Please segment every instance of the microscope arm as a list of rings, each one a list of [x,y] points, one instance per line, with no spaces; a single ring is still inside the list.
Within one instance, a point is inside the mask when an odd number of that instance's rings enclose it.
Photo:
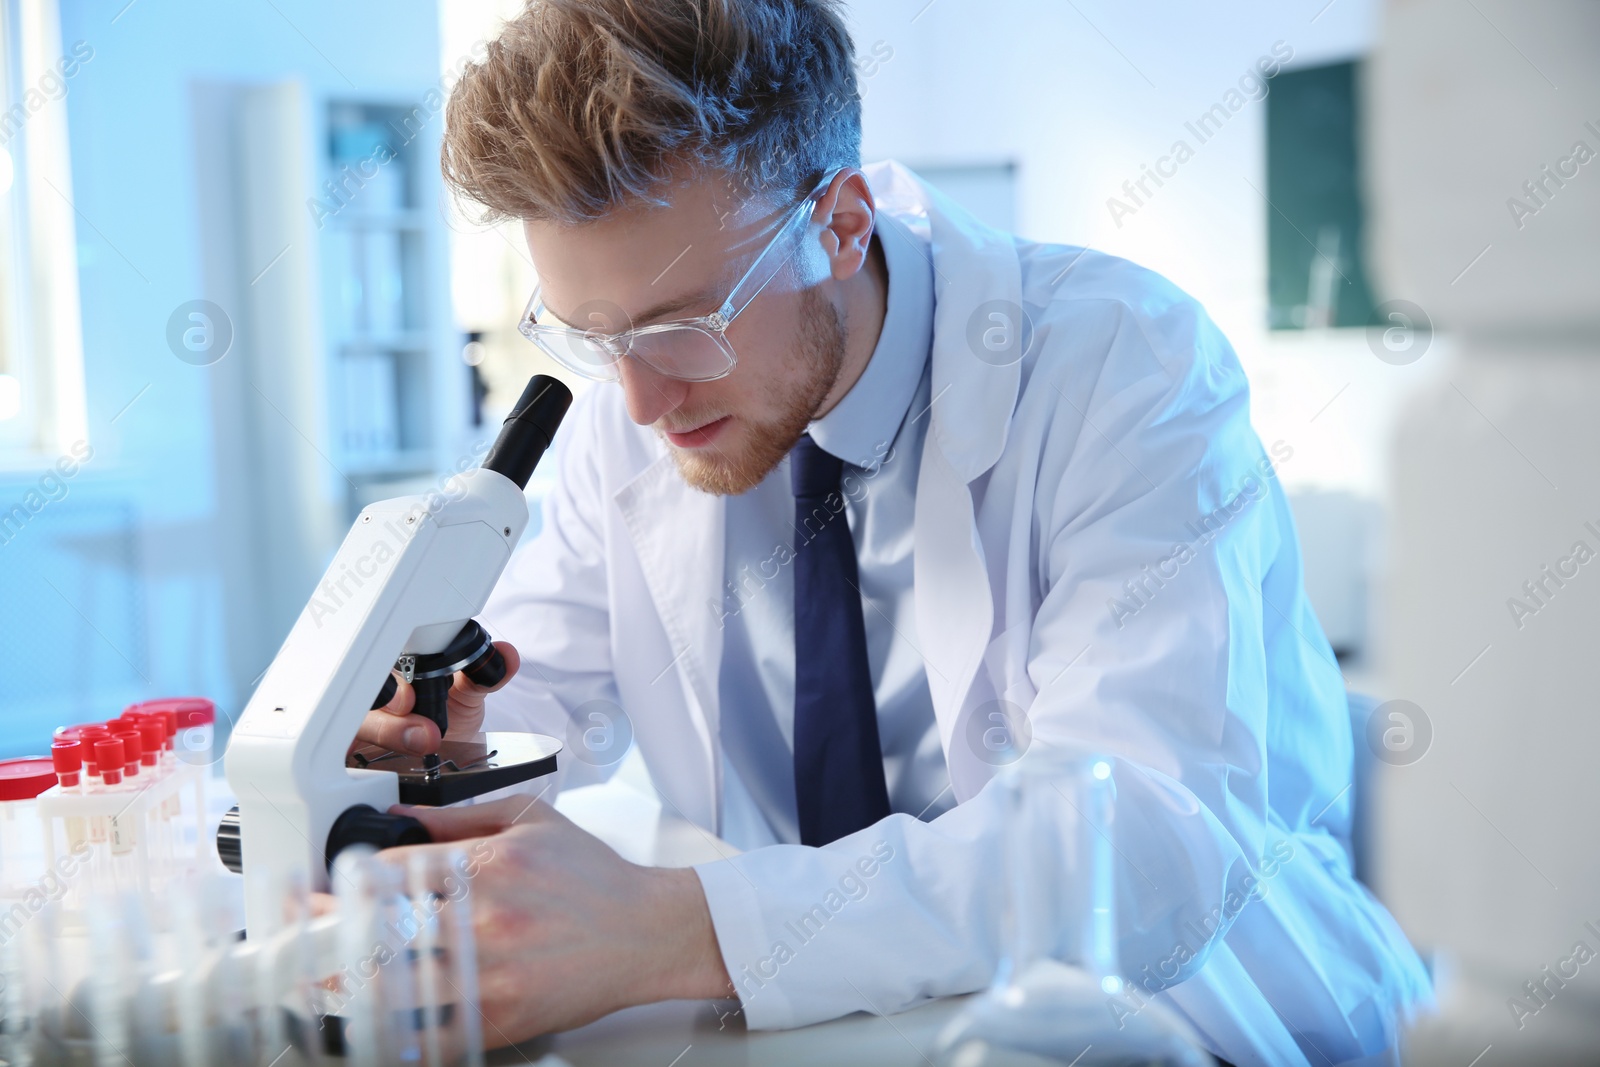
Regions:
[[[398,800],[397,775],[381,769],[347,768],[345,754],[396,662],[421,662],[447,651],[486,603],[529,519],[523,489],[571,402],[571,394],[557,380],[538,375],[530,382],[481,467],[459,476],[450,492],[373,503],[360,514],[237,723],[226,756],[227,776],[239,802],[240,852],[246,883],[249,936],[268,936],[284,924],[267,887],[300,878],[319,891],[328,887],[330,829],[351,808],[366,804],[382,814]],[[476,649],[469,666],[487,670],[491,658]]]

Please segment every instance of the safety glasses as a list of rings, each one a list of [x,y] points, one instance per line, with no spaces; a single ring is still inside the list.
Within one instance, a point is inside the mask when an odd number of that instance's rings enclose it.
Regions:
[[[617,331],[615,320],[626,316],[612,305],[584,316],[595,325],[588,330],[548,322],[554,317],[541,301],[541,287],[536,286],[518,326],[519,332],[563,367],[583,377],[598,381],[617,381],[622,358],[634,358],[660,375],[691,382],[711,381],[728,375],[736,364],[736,353],[725,335],[728,328],[749,303],[773,280],[799,247],[795,239],[807,229],[815,205],[841,168],[830,172],[792,211],[719,307],[710,314]]]

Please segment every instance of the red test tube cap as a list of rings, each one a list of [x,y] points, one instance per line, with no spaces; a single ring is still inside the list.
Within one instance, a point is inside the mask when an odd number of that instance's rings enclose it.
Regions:
[[[99,759],[94,747],[98,741],[109,739],[111,735],[102,724],[87,724],[77,727],[79,739],[82,743],[84,748],[84,764],[90,774],[99,775]]]
[[[106,725],[112,736],[121,740],[124,746],[125,760],[123,769],[125,777],[138,775],[143,752],[143,741],[138,725],[134,720],[119,719],[107,721]]]
[[[126,759],[124,744],[122,738],[111,738],[97,741],[94,746],[96,758],[106,785],[115,785],[120,784]]]
[[[51,747],[51,758],[60,785],[64,788],[72,788],[79,785],[84,754],[84,747],[79,740],[55,741]]]
[[[159,754],[165,742],[165,726],[158,717],[146,717],[139,720],[142,745],[142,763],[146,766],[154,766],[158,763]]]

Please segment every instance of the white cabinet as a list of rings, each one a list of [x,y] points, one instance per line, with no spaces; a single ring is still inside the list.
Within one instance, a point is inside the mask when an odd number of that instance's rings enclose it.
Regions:
[[[451,448],[465,432],[471,408],[466,388],[470,373],[459,357],[462,339],[455,336],[451,317],[438,171],[437,126],[420,102],[329,99],[316,105],[319,183],[306,208],[314,218],[321,245],[323,323],[327,355],[331,457],[352,483],[350,515],[371,492],[372,483],[423,479],[451,461]]]
[[[426,85],[410,98],[355,99],[316,92],[295,80],[272,85],[208,90],[228,97],[206,105],[227,131],[201,130],[233,141],[219,150],[233,202],[210,216],[232,235],[208,234],[208,245],[233,260],[231,293],[218,300],[236,317],[237,355],[216,364],[218,388],[229,388],[238,425],[224,416],[218,426],[218,447],[250,480],[231,519],[251,542],[243,557],[257,577],[263,647],[274,644],[298,615],[346,529],[365,502],[426,487],[472,452],[470,377],[451,309],[447,235],[438,165],[439,116],[424,105]]]

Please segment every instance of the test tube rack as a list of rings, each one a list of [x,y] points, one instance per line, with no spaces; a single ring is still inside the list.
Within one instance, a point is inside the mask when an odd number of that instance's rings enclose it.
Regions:
[[[222,1062],[247,1067],[377,1067],[400,1063],[429,1067],[483,1067],[484,1047],[470,885],[475,869],[460,850],[415,853],[403,865],[386,863],[369,851],[349,849],[337,859],[334,904],[315,906],[304,885],[275,886],[289,922],[271,938],[239,940],[228,903],[238,886],[219,874],[176,883],[162,901],[124,889],[88,895],[86,928],[67,929],[58,902],[0,941],[0,1064],[28,1067],[211,1067]]]
[[[204,827],[207,808],[207,769],[176,762],[155,769],[146,783],[134,779],[123,789],[81,793],[53,787],[37,797],[37,811],[44,824],[43,842],[46,878],[53,872],[65,887],[62,899],[66,916],[80,915],[83,902],[102,890],[125,890],[156,897],[171,884],[196,872],[209,872],[216,864],[213,842]]]

